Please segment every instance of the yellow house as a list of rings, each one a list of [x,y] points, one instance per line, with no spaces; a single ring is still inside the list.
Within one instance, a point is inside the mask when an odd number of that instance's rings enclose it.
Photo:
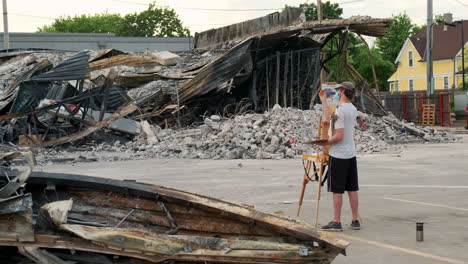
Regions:
[[[461,37],[461,23],[456,23],[454,27],[442,25],[435,25],[433,31],[433,67],[434,85],[436,90],[449,89],[456,88],[462,83],[461,60],[462,42]],[[427,80],[426,76],[427,66],[425,50],[426,50],[426,28],[424,27],[416,36],[408,38],[404,44],[395,62],[397,66],[396,72],[388,79],[390,91],[414,91],[427,90]],[[464,21],[463,27],[464,29],[464,40],[465,50],[468,49],[468,21]],[[465,57],[465,68],[468,68],[467,61]],[[464,73],[467,74],[467,69]]]

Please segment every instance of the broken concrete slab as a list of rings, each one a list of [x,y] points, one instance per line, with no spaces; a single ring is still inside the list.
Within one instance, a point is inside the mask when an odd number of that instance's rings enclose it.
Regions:
[[[180,60],[181,59],[179,55],[173,53],[168,51],[161,51],[159,52],[153,53],[153,56],[155,57],[156,63],[157,61],[160,65],[167,66],[172,66],[177,64]]]

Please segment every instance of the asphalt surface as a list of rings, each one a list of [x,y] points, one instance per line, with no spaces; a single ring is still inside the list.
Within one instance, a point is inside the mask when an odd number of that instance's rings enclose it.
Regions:
[[[468,263],[468,136],[464,135],[464,143],[450,144],[418,144],[408,145],[400,154],[378,154],[359,156],[358,161],[360,188],[360,214],[363,219],[362,229],[358,231],[347,229],[338,234],[352,243],[347,250],[347,256],[338,256],[334,262],[338,264],[347,263],[373,264],[394,263],[430,264],[434,263]],[[303,172],[301,160],[166,160],[154,159],[141,161],[82,163],[71,165],[49,165],[35,169],[51,172],[60,172],[121,179],[132,179],[143,182],[153,183],[212,196],[240,203],[253,205],[259,210],[278,213],[296,217],[297,207]],[[306,191],[306,196],[301,214],[299,218],[310,223],[314,223],[317,183],[310,183]],[[320,206],[319,223],[324,224],[332,219],[332,195],[324,190]],[[345,197],[342,218],[342,222],[346,227],[351,220],[348,198]],[[416,221],[424,221],[424,242],[416,242]]]

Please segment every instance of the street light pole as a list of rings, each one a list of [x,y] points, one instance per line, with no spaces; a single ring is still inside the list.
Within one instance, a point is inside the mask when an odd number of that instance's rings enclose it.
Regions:
[[[426,37],[427,41],[426,42],[426,51],[427,73],[427,93],[432,95],[433,91],[433,70],[432,49],[432,35],[433,13],[433,5],[432,0],[427,0],[427,20]]]
[[[461,23],[461,33],[462,55],[462,86],[464,91],[467,87],[465,85],[465,73],[464,54],[464,48],[465,44],[464,39],[464,21],[462,18]],[[467,112],[465,114],[466,118],[466,122],[465,129],[467,129],[468,131],[468,91],[467,94],[467,103],[465,111]]]
[[[8,19],[7,4],[7,0],[3,0],[3,19],[4,29],[3,48],[5,49],[9,49],[9,40],[8,23]]]
[[[322,21],[323,17],[323,13],[321,0],[317,0],[317,19],[320,23]]]
[[[466,88],[465,83],[465,72],[464,55],[464,48],[465,44],[464,39],[464,21],[462,18],[461,23],[461,40],[462,50],[461,54],[462,60],[462,75],[463,89],[465,89]]]

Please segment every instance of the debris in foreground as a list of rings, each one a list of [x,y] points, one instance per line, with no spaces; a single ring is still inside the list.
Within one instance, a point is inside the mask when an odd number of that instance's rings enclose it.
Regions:
[[[213,198],[155,185],[68,174],[34,173],[25,181],[26,185],[17,186],[11,196],[0,200],[0,262],[5,263],[31,261],[38,263],[65,263],[76,261],[86,263],[99,259],[99,263],[113,263],[117,259],[122,263],[303,263],[331,263],[338,254],[345,254],[345,250],[349,243],[332,235],[317,230],[305,223],[284,217],[260,212],[248,206],[239,205]],[[7,178],[3,173],[0,179],[6,182]]]

